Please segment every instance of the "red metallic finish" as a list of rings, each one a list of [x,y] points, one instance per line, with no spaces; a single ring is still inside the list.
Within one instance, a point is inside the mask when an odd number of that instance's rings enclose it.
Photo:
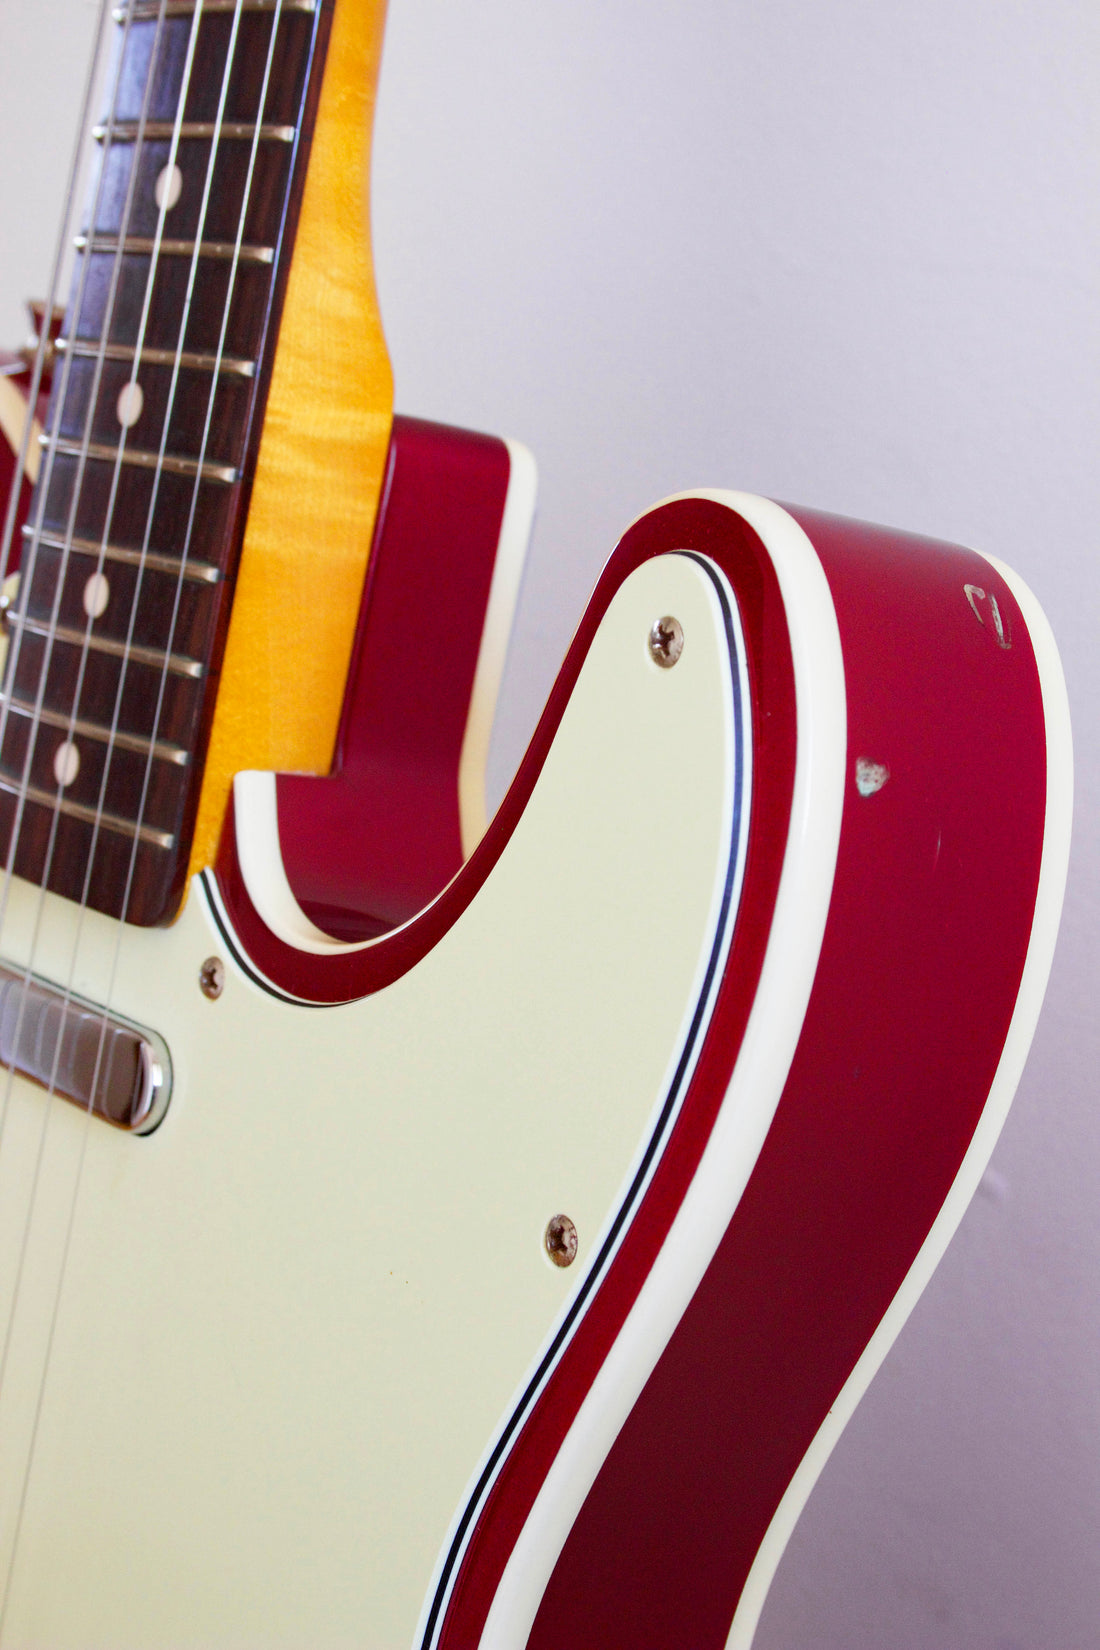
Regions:
[[[214,874],[233,931],[225,937],[246,968],[258,971],[263,983],[293,998],[319,1005],[354,1000],[397,980],[431,950],[476,895],[512,834],[538,777],[591,642],[615,592],[634,567],[674,545],[710,555],[735,582],[750,661],[754,706],[754,737],[777,756],[753,782],[761,811],[753,810],[746,879],[734,949],[743,931],[753,945],[766,943],[782,851],[769,822],[784,822],[789,814],[791,774],[783,752],[793,752],[793,694],[786,626],[775,576],[753,532],[721,506],[699,499],[667,506],[655,528],[656,515],[647,516],[624,539],[604,570],[569,650],[517,775],[477,849],[435,902],[402,927],[357,950],[324,955],[302,951],[274,936],[253,907],[238,866],[232,805],[227,813]],[[748,888],[762,888],[759,906]]]
[[[531,1647],[721,1646],[760,1542],[799,1464],[911,1266],[959,1170],[995,1073],[1028,946],[1042,846],[1045,797],[1045,724],[1034,658],[1019,607],[989,563],[967,551],[795,510],[821,557],[839,620],[848,706],[847,782],[836,876],[817,976],[789,1077],[757,1166],[709,1269],[599,1473],[557,1564],[530,1637]],[[620,582],[646,558],[686,548],[709,556],[731,580],[742,618],[753,707],[753,799],[743,893],[729,959],[695,1073],[646,1195],[542,1391],[499,1456],[441,1617],[427,1623],[443,1650],[476,1646],[501,1575],[548,1470],[651,1268],[694,1175],[728,1088],[762,966],[787,839],[797,737],[791,655],[784,606],[766,550],[752,531],[721,503],[687,498],[654,510],[629,531],[606,568],[514,784],[478,850],[427,912],[369,947],[332,957],[301,954],[270,935],[249,903],[227,829],[217,873],[236,939],[274,987],[312,1002],[341,1001],[380,988],[417,963],[450,926],[484,883],[525,807],[598,624]],[[854,780],[859,759],[889,770],[881,789],[861,796]],[[996,596],[1004,637],[965,593],[968,584]]]
[[[736,591],[746,646],[753,711],[753,794],[745,875],[733,938],[715,1013],[723,1018],[724,1037],[707,1036],[687,1096],[642,1202],[584,1317],[579,1321],[548,1384],[531,1411],[498,1474],[461,1565],[438,1642],[440,1650],[458,1650],[477,1643],[506,1562],[554,1458],[655,1261],[704,1150],[725,1092],[753,1003],[768,939],[790,818],[795,748],[793,673],[782,600],[769,559],[755,533],[724,507],[704,500],[682,500],[647,514],[624,536],[607,571],[623,559],[629,566],[676,548],[697,550],[720,565]]]
[[[33,342],[20,351],[0,351],[0,373],[19,390],[25,401],[29,399],[34,380],[35,346]],[[19,494],[8,560],[3,572],[6,577],[20,569],[22,555],[22,529],[28,518],[33,490],[24,473],[19,479]],[[0,520],[7,510],[12,486],[15,480],[18,455],[4,438],[0,437]],[[44,359],[39,382],[35,411],[40,424],[46,425],[53,374],[52,349]],[[40,338],[46,320],[44,304],[33,301],[27,304],[33,339]],[[52,347],[59,336],[63,317],[60,309],[49,318],[49,336]]]
[[[399,416],[395,419],[332,773],[324,778],[283,774],[277,780],[279,825],[284,863],[291,886],[310,919],[337,938],[354,941],[376,936],[413,916],[436,896],[463,864],[458,799],[458,770],[510,473],[509,451],[501,440]]]
[[[21,565],[22,545],[22,527],[27,521],[33,490],[24,472],[19,479],[19,493],[8,561],[3,573],[7,576],[18,571]],[[26,400],[29,394],[32,379],[31,370],[20,355],[0,351],[0,371]],[[0,436],[0,499],[3,512],[7,509],[11,489],[15,482],[18,453],[12,449],[6,439]],[[38,397],[37,414],[40,421],[45,420],[49,398],[49,376],[44,379],[45,387]]]
[[[848,695],[849,772],[836,877],[817,978],[789,1079],[755,1171],[710,1268],[605,1462],[557,1564],[529,1640],[529,1650],[583,1643],[589,1650],[723,1647],[750,1566],[792,1476],[905,1277],[956,1177],[992,1083],[1015,1002],[1031,929],[1045,824],[1045,727],[1034,657],[1019,609],[989,564],[965,551],[797,511],[824,564],[840,623]],[[994,591],[1013,643],[1005,650],[967,604],[965,583]],[[860,757],[888,766],[890,778],[876,794],[860,796],[852,775]],[[729,1037],[722,1004],[709,1037]]]

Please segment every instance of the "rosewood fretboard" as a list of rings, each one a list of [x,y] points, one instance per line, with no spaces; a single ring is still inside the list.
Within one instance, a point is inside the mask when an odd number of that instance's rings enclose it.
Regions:
[[[114,12],[116,37],[107,111],[90,136],[97,150],[85,225],[79,234],[71,299],[60,341],[40,476],[25,534],[23,571],[0,707],[0,840],[17,874],[114,916],[145,925],[170,919],[181,894],[294,227],[332,0],[181,0],[132,0]]]

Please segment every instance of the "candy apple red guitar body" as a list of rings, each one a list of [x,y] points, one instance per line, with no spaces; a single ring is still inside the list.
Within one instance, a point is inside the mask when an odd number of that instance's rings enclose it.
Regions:
[[[747,1647],[780,1552],[827,1454],[935,1265],[982,1173],[1023,1066],[1050,964],[1065,878],[1071,782],[1068,718],[1057,653],[1034,597],[987,555],[726,490],[667,498],[633,522],[609,558],[515,780],[490,821],[483,791],[488,735],[534,505],[534,463],[519,445],[402,418],[394,420],[330,771],[237,770],[218,850],[186,884],[200,785],[235,665],[228,615],[256,565],[239,556],[297,202],[293,152],[313,115],[332,8],[305,0],[283,7],[131,3],[120,11],[121,88],[100,141],[114,194],[96,196],[59,352],[0,708],[0,788],[6,860],[0,916],[0,1590],[0,1645],[363,1644],[383,1650]],[[250,268],[211,353],[208,319],[167,318],[180,258],[224,271],[228,241],[197,217],[166,246],[174,174],[249,142],[267,181],[263,202],[240,189]],[[299,101],[275,122],[254,68],[261,47],[286,69]],[[186,44],[226,88],[217,123],[179,65]],[[129,310],[102,299],[111,272],[152,296]]]

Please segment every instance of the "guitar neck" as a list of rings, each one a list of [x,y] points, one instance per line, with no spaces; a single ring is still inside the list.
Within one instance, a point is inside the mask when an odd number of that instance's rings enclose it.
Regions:
[[[383,9],[305,0],[134,1],[114,12],[115,48],[107,110],[89,134],[97,155],[62,337],[38,485],[31,510],[4,694],[0,762],[0,819],[16,833],[14,870],[54,891],[140,925],[168,920],[177,910],[189,867],[212,856],[231,773],[244,766],[328,764],[388,428],[390,387],[360,215],[347,213],[340,237],[324,232],[338,206],[325,165],[335,147],[346,171],[349,139],[365,146]],[[347,335],[337,299],[352,291],[375,367],[355,384],[360,409],[335,408],[340,427],[354,431],[360,451],[325,453],[324,469],[352,460],[357,509],[330,487],[327,517],[300,473],[312,433],[332,419],[332,358]],[[301,619],[299,652],[324,653],[329,695],[310,694],[275,619],[291,610]],[[327,571],[301,555],[304,544],[341,545]],[[318,287],[317,259],[334,255],[337,284]],[[358,73],[363,89],[349,115],[341,84]],[[286,704],[301,696],[311,706],[304,735]],[[317,596],[339,605],[326,623]]]

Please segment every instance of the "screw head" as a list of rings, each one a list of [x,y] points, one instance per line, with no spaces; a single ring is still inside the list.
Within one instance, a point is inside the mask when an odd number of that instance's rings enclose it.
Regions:
[[[679,621],[673,616],[667,615],[654,621],[648,636],[648,645],[650,654],[656,664],[662,668],[671,668],[681,656],[684,643],[684,634]]]
[[[225,965],[219,957],[211,956],[204,961],[199,972],[199,983],[202,994],[213,1001],[222,995],[225,981]]]
[[[544,1235],[544,1244],[547,1254],[554,1265],[564,1268],[572,1264],[577,1255],[578,1241],[577,1230],[572,1220],[564,1214],[558,1214],[550,1219]]]

